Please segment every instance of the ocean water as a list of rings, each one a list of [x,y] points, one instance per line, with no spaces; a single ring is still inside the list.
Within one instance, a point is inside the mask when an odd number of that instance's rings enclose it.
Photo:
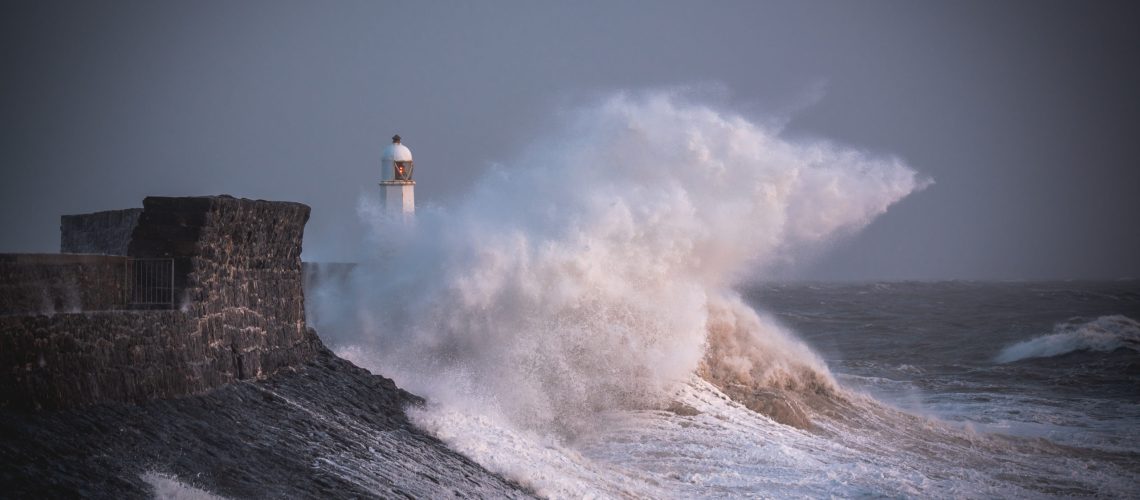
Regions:
[[[757,305],[773,311],[827,359],[828,365],[846,386],[866,392],[897,407],[980,430],[1046,439],[1063,444],[1136,452],[1140,431],[1140,328],[1140,282],[1133,280],[1116,282],[942,283],[882,283],[851,285],[776,285],[753,288],[748,296]]]
[[[802,258],[825,250],[833,239],[857,232],[898,202],[933,183],[899,159],[825,141],[788,139],[779,129],[666,92],[619,95],[566,113],[566,124],[490,173],[453,206],[420,207],[413,222],[386,216],[374,199],[361,199],[360,214],[370,236],[361,264],[334,285],[307,290],[309,318],[338,354],[428,399],[427,407],[411,409],[413,421],[482,465],[550,497],[942,497],[1137,496],[1138,468],[1136,387],[1137,303],[1135,283],[775,285],[770,278]]]
[[[751,302],[774,313],[823,356],[842,385],[912,415],[928,418],[932,426],[950,428],[948,436],[959,435],[972,441],[972,446],[942,456],[918,457],[935,474],[944,462],[947,472],[958,469],[969,482],[957,485],[949,478],[943,486],[985,497],[988,490],[1016,496],[1037,494],[1135,496],[1140,494],[1140,329],[1140,281],[1109,282],[974,283],[970,282],[770,285],[752,288],[747,294]],[[917,433],[916,440],[939,442],[940,433]]]
[[[813,428],[796,429],[745,407],[699,376],[678,383],[671,396],[694,411],[680,413],[666,409],[599,411],[592,425],[570,438],[523,430],[499,417],[438,405],[414,411],[415,420],[463,453],[549,497],[777,497],[866,496],[967,498],[1067,496],[1137,497],[1140,488],[1140,324],[1130,318],[1140,317],[1140,281],[1123,282],[783,284],[750,287],[743,296],[797,333],[821,356],[840,386],[841,401],[808,406]]]

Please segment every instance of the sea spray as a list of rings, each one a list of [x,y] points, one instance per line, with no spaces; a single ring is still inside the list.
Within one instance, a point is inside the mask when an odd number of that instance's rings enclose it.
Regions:
[[[707,350],[726,360],[710,372],[749,374],[751,382],[790,387],[790,378],[807,372],[815,383],[831,383],[821,362],[793,337],[761,325],[730,289],[738,280],[776,269],[838,234],[857,232],[896,201],[927,184],[897,158],[875,156],[829,143],[786,140],[779,131],[660,91],[634,95],[622,94],[571,113],[561,133],[541,140],[515,160],[490,172],[456,206],[421,210],[412,226],[386,219],[375,203],[362,203],[361,216],[374,227],[376,260],[362,264],[354,274],[353,303],[336,328],[359,332],[352,342],[372,357],[364,364],[393,377],[403,386],[449,408],[490,415],[505,425],[571,437],[593,426],[597,412],[665,405],[673,388],[698,370]],[[735,344],[709,347],[710,333],[727,323],[754,329],[731,334]],[[726,362],[742,369],[725,371]]]

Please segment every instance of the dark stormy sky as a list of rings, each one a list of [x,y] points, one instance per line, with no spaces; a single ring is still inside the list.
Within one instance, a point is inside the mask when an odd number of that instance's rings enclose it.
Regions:
[[[782,117],[788,136],[821,137],[876,153],[896,155],[937,183],[901,202],[860,234],[838,243],[822,259],[801,270],[801,277],[817,279],[1016,279],[1140,277],[1140,126],[1140,14],[1125,2],[869,2],[668,2],[419,2],[149,1],[5,2],[0,20],[0,151],[3,163],[0,252],[57,252],[59,215],[138,206],[144,196],[218,194],[305,202],[314,208],[306,236],[306,260],[345,260],[357,230],[355,199],[377,181],[379,152],[393,133],[400,132],[416,155],[419,203],[449,204],[491,165],[508,159],[534,140],[558,110],[614,91],[685,87],[711,89],[719,106],[758,121]]]

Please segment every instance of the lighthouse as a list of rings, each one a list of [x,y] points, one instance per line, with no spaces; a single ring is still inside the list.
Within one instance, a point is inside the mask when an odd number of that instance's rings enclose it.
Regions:
[[[403,145],[399,135],[395,135],[392,139],[392,143],[384,149],[381,160],[382,166],[382,179],[379,184],[381,189],[381,202],[384,206],[386,213],[391,216],[399,215],[406,217],[414,216],[415,206],[414,200],[413,157],[410,149]]]

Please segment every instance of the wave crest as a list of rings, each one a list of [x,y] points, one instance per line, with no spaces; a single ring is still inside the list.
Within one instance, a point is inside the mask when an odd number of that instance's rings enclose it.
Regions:
[[[838,235],[859,230],[897,201],[928,183],[900,161],[822,142],[791,142],[778,131],[661,92],[620,96],[576,111],[562,133],[541,142],[510,165],[493,170],[454,210],[420,210],[413,228],[392,225],[375,202],[362,203],[361,218],[375,225],[377,260],[356,272],[353,314],[323,314],[315,316],[349,318],[359,335],[355,342],[370,344],[378,359],[370,365],[393,377],[401,386],[446,405],[499,415],[514,426],[572,434],[600,411],[667,404],[671,390],[703,365],[708,376],[723,386],[806,393],[835,386],[823,363],[804,345],[747,306],[730,291],[733,284],[760,270],[775,268]]]
[[[1122,348],[1140,352],[1140,323],[1123,315],[1100,316],[1092,321],[1080,323],[1062,323],[1055,326],[1053,333],[1041,336],[1009,346],[1003,349],[994,360],[1000,363],[1007,363],[1032,358],[1052,357],[1078,351],[1110,352]]]
[[[748,306],[737,296],[709,301],[708,346],[698,374],[736,401],[781,423],[801,428],[811,428],[810,408],[839,393],[838,386],[824,362],[807,346],[769,316],[759,314]]]

